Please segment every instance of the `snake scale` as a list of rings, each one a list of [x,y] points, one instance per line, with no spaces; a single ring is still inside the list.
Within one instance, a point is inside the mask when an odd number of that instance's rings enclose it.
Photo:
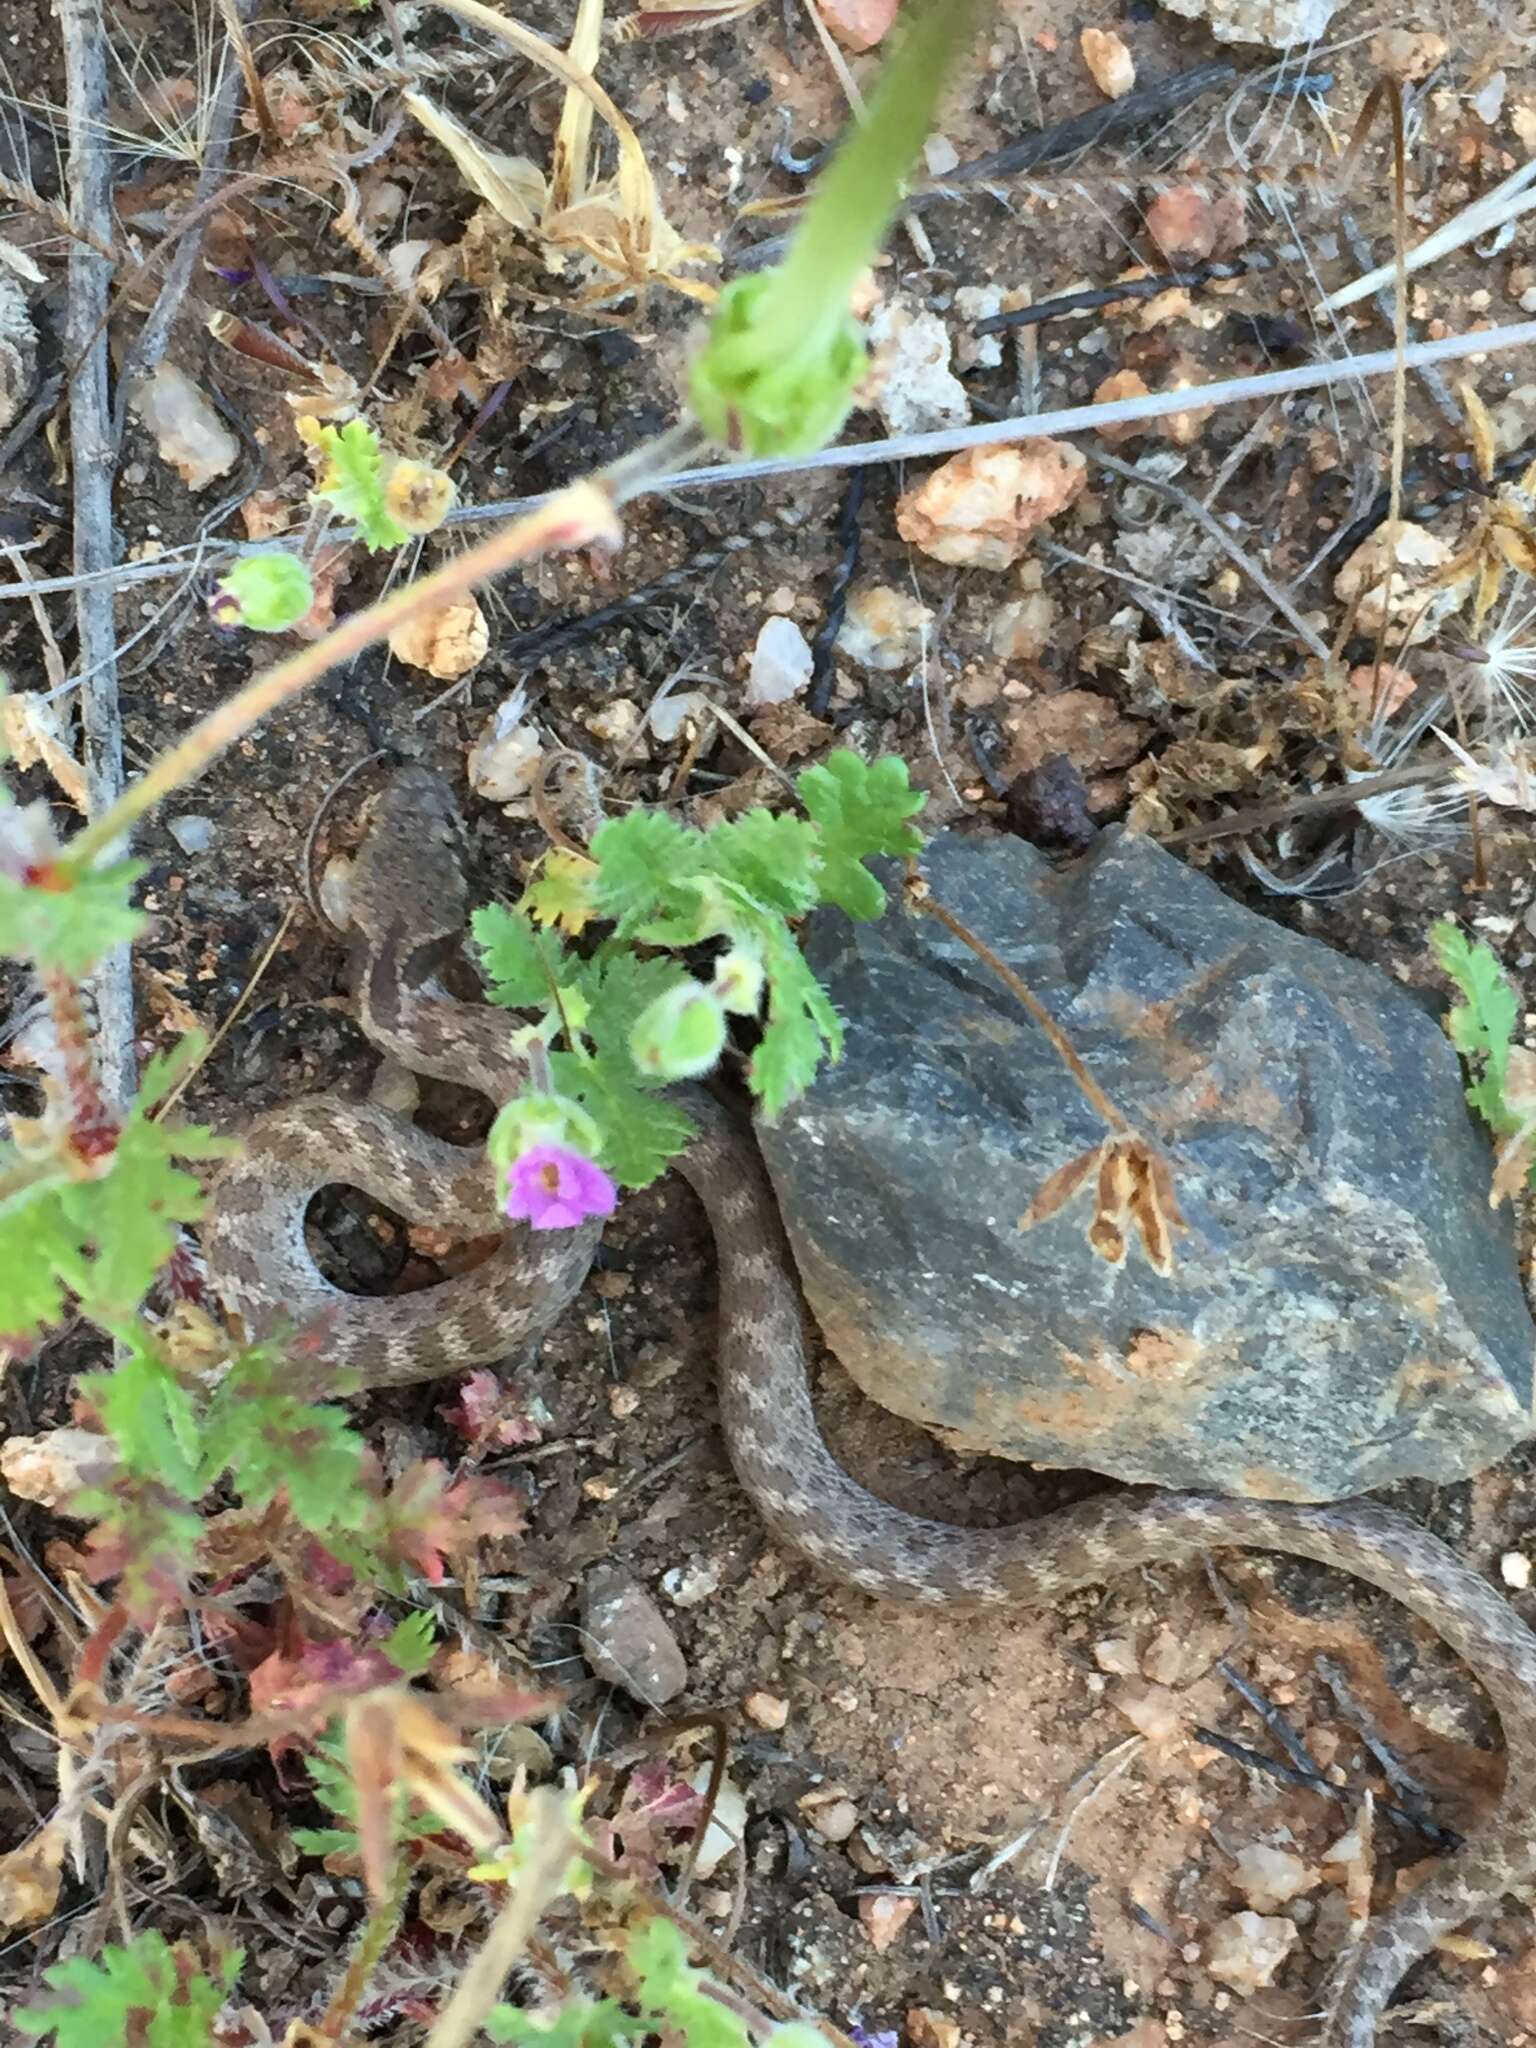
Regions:
[[[1380,2011],[1414,1959],[1536,1872],[1536,1639],[1492,1587],[1413,1521],[1364,1499],[1319,1506],[1175,1493],[1115,1493],[1002,1530],[961,1529],[899,1512],[858,1485],[827,1450],[810,1401],[799,1289],[767,1179],[750,1140],[705,1091],[681,1090],[699,1133],[678,1166],[708,1212],[719,1263],[719,1365],[722,1426],[735,1472],[775,1536],[832,1576],[867,1593],[944,1610],[1040,1607],[1145,1564],[1188,1562],[1222,1546],[1261,1549],[1314,1559],[1371,1583],[1404,1604],[1466,1661],[1499,1712],[1508,1754],[1503,1797],[1470,1841],[1372,1926],[1341,1967],[1319,2048],[1370,2048]],[[599,1228],[533,1234],[498,1214],[482,1150],[445,1144],[378,1104],[318,1094],[259,1117],[215,1188],[204,1244],[215,1288],[246,1330],[312,1325],[321,1334],[294,1364],[325,1392],[344,1369],[365,1387],[408,1383],[498,1360],[552,1322],[584,1282]],[[359,1017],[370,1040],[413,1072],[466,1084],[502,1104],[524,1081],[503,1013],[449,997],[436,973],[461,944],[469,905],[457,808],[446,784],[421,766],[403,768],[381,793],[352,873],[349,905]],[[500,1245],[474,1270],[403,1298],[358,1298],[327,1283],[304,1245],[304,1211],[321,1186],[353,1184],[400,1213],[462,1239],[499,1234]]]

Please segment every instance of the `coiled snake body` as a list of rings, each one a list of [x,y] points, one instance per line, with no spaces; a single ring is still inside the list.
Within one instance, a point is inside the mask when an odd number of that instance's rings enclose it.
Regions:
[[[1296,1554],[1336,1567],[1383,1589],[1420,1617],[1468,1663],[1498,1710],[1508,1751],[1504,1795],[1470,1842],[1374,1925],[1343,1966],[1320,2048],[1370,2048],[1377,2017],[1405,1970],[1439,1938],[1536,1871],[1536,1639],[1494,1589],[1418,1525],[1365,1499],[1315,1507],[1176,1493],[1118,1493],[1003,1530],[961,1529],[905,1514],[866,1491],[829,1454],[810,1402],[798,1285],[756,1149],[706,1092],[687,1091],[700,1134],[678,1165],[707,1210],[719,1261],[719,1364],[722,1425],[735,1471],[774,1534],[832,1576],[870,1594],[945,1609],[1045,1606],[1149,1562],[1183,1562],[1228,1545]],[[223,1301],[251,1332],[282,1323],[323,1327],[316,1377],[350,1372],[364,1387],[407,1383],[497,1360],[545,1328],[579,1290],[595,1250],[598,1228],[531,1234],[498,1214],[483,1152],[440,1142],[386,1109],[322,1094],[261,1116],[216,1186],[204,1246]],[[504,1013],[451,999],[435,983],[435,970],[461,941],[468,905],[455,804],[445,785],[425,769],[405,768],[382,793],[352,876],[360,1021],[377,1046],[415,1072],[467,1084],[502,1104],[524,1081]],[[304,1244],[304,1211],[317,1189],[340,1181],[357,1186],[404,1215],[467,1239],[502,1232],[500,1247],[476,1270],[415,1294],[384,1300],[346,1295],[322,1278]]]

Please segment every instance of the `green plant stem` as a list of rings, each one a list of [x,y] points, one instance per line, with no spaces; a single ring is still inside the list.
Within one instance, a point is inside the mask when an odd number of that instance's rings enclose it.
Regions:
[[[823,303],[833,315],[842,315],[854,280],[875,255],[900,202],[901,181],[914,162],[930,129],[954,59],[970,38],[984,0],[925,0],[909,10],[899,45],[884,68],[864,120],[841,147],[819,182],[782,265],[775,302],[800,339],[809,308]]]
[[[193,778],[270,713],[336,667],[392,633],[399,626],[548,549],[619,540],[612,493],[600,479],[575,485],[508,530],[343,622],[322,640],[304,647],[258,674],[248,685],[220,705],[158,759],[107,811],[87,825],[69,844],[59,865],[79,871],[106,852],[161,799]]]

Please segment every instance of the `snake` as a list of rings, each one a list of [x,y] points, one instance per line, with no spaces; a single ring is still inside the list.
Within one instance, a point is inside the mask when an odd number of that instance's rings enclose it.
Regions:
[[[1457,1653],[1484,1688],[1501,1721],[1507,1760],[1502,1795],[1463,1846],[1369,1926],[1336,1969],[1317,2048],[1371,2048],[1379,2017],[1410,1965],[1536,1872],[1536,1638],[1496,1589],[1411,1518],[1367,1498],[1313,1505],[1180,1491],[1120,1490],[1004,1528],[957,1527],[896,1509],[865,1488],[830,1453],[812,1405],[801,1292],[772,1189],[749,1131],[711,1092],[694,1082],[676,1092],[697,1130],[676,1165],[707,1213],[718,1260],[718,1406],[734,1472],[774,1537],[834,1580],[865,1594],[943,1612],[1045,1608],[1143,1566],[1194,1562],[1227,1547],[1306,1557],[1390,1594]],[[257,1115],[213,1187],[202,1241],[211,1282],[240,1333],[299,1332],[287,1351],[295,1382],[318,1394],[398,1386],[497,1362],[538,1336],[576,1296],[594,1259],[602,1223],[536,1233],[501,1214],[485,1149],[440,1140],[385,1103],[320,1092]],[[462,948],[471,903],[464,827],[451,786],[428,766],[407,762],[376,796],[350,876],[347,907],[352,982],[361,1028],[378,1051],[416,1075],[467,1085],[500,1106],[528,1082],[507,1011],[451,994],[441,978]],[[494,1249],[473,1269],[391,1299],[352,1295],[326,1279],[305,1243],[305,1210],[321,1187],[352,1184],[398,1213],[456,1239],[494,1239]]]

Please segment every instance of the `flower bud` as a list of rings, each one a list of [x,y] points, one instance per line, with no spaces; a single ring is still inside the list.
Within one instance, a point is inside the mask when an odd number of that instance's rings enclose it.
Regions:
[[[733,948],[716,962],[712,992],[725,1010],[733,1014],[747,1016],[756,1015],[761,1001],[765,979],[761,958],[742,948]]]
[[[520,1156],[537,1147],[564,1148],[595,1159],[602,1147],[601,1133],[593,1118],[575,1101],[555,1094],[527,1091],[515,1097],[501,1109],[486,1140],[487,1152],[494,1167],[503,1175]]]
[[[712,990],[692,981],[683,983],[653,1001],[635,1022],[630,1035],[630,1050],[638,1070],[649,1079],[676,1080],[701,1076],[715,1066],[726,1041],[726,1020],[721,1001]]]
[[[216,624],[246,628],[260,632],[282,632],[296,625],[309,613],[315,601],[314,584],[308,567],[294,554],[276,550],[242,558],[218,579],[209,609]]]

